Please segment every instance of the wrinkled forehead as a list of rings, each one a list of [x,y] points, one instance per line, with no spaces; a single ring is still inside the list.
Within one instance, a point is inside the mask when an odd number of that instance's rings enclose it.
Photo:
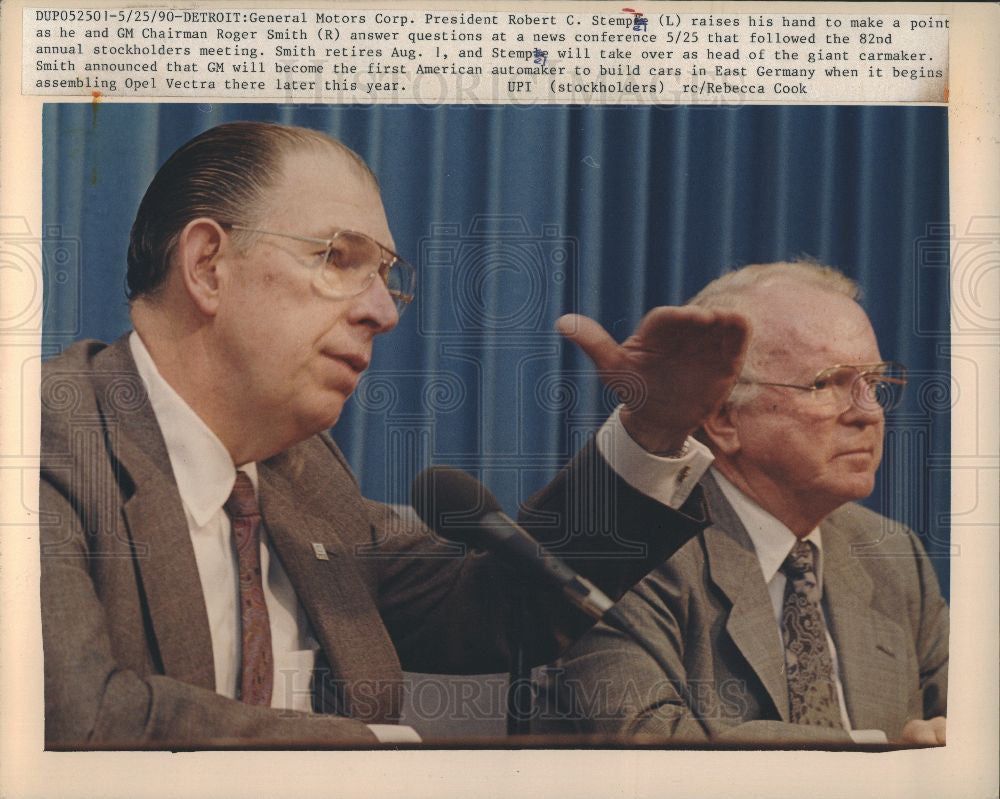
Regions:
[[[281,231],[310,236],[325,237],[338,230],[353,230],[364,233],[390,248],[394,246],[378,188],[371,174],[350,155],[332,146],[318,143],[287,152],[282,158],[279,174],[275,177],[264,214],[268,225],[277,226]]]
[[[769,376],[790,379],[804,379],[820,369],[836,364],[856,364],[878,362],[881,356],[873,328],[865,312],[854,300],[842,295],[810,288],[777,286],[757,291],[750,313],[753,330],[750,346],[750,362],[755,370],[768,370]],[[781,375],[771,374],[775,369],[783,371]]]

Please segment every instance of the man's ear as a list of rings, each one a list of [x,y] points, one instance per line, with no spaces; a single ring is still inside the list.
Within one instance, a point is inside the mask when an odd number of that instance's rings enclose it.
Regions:
[[[715,450],[727,456],[733,456],[741,447],[737,422],[737,417],[739,413],[739,406],[727,401],[718,409],[703,423],[702,428],[704,434]]]
[[[218,306],[219,296],[219,284],[218,265],[221,255],[228,245],[228,235],[214,219],[203,217],[191,221],[183,228],[178,239],[175,256],[186,291],[199,310],[208,315],[214,315]]]

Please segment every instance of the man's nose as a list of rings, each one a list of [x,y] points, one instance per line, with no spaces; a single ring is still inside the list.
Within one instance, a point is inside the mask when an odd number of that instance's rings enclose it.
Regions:
[[[385,283],[380,277],[376,276],[365,290],[354,299],[351,317],[354,322],[370,326],[376,335],[390,331],[395,327],[399,320],[399,315],[396,304]]]
[[[864,424],[877,424],[883,421],[885,411],[883,405],[884,398],[880,396],[878,385],[870,385],[859,379],[852,387],[850,399],[850,404],[844,413],[851,423]]]

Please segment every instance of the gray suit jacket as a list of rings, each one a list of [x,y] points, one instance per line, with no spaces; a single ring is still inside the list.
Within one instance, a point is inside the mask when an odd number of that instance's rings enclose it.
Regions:
[[[537,723],[538,729],[666,736],[687,740],[724,739],[796,742],[847,739],[846,733],[790,724],[783,652],[768,592],[750,537],[710,475],[702,479],[712,524],[626,594],[617,607],[662,654],[670,671],[669,677],[643,649],[619,632],[601,623],[589,632],[544,676],[545,700]],[[857,505],[849,503],[821,523],[824,560],[824,606],[836,647],[849,717],[855,729],[881,729],[893,740],[909,719],[945,715],[948,654],[948,613],[932,568],[918,539],[909,530]]]
[[[318,741],[374,741],[364,723],[395,721],[401,705],[402,666],[411,671],[469,673],[505,670],[511,573],[491,557],[471,555],[434,537],[422,525],[401,521],[388,507],[364,499],[343,457],[327,435],[317,435],[259,465],[261,510],[270,540],[292,582],[321,648],[312,688],[316,717],[249,706],[216,694],[209,624],[186,519],[161,435],[124,337],[111,346],[83,341],[44,365],[42,382],[41,549],[41,589],[47,743],[72,746],[96,742],[169,742],[187,744],[219,738]],[[621,525],[633,524],[635,538],[624,558],[582,557],[576,565],[617,596],[699,528],[678,514],[667,515],[668,533],[646,543],[635,519],[622,518]],[[544,538],[560,544],[573,541],[566,514],[550,512],[567,504],[561,486],[589,483],[578,472],[611,480],[591,446],[537,500],[546,511],[533,529]],[[542,590],[531,604],[536,610],[526,645],[533,658],[550,658],[588,623],[581,613],[552,611],[562,603]]]

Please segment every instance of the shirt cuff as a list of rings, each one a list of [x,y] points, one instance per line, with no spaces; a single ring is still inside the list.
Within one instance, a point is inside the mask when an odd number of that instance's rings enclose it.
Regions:
[[[682,456],[674,457],[664,457],[649,452],[631,438],[619,418],[622,406],[618,406],[598,432],[596,438],[598,451],[621,478],[638,491],[676,510],[684,503],[697,483],[708,469],[715,457],[705,445],[691,437],[686,438]]]
[[[380,743],[420,743],[421,739],[418,733],[411,727],[406,725],[390,724],[371,724],[367,727],[376,737]]]

